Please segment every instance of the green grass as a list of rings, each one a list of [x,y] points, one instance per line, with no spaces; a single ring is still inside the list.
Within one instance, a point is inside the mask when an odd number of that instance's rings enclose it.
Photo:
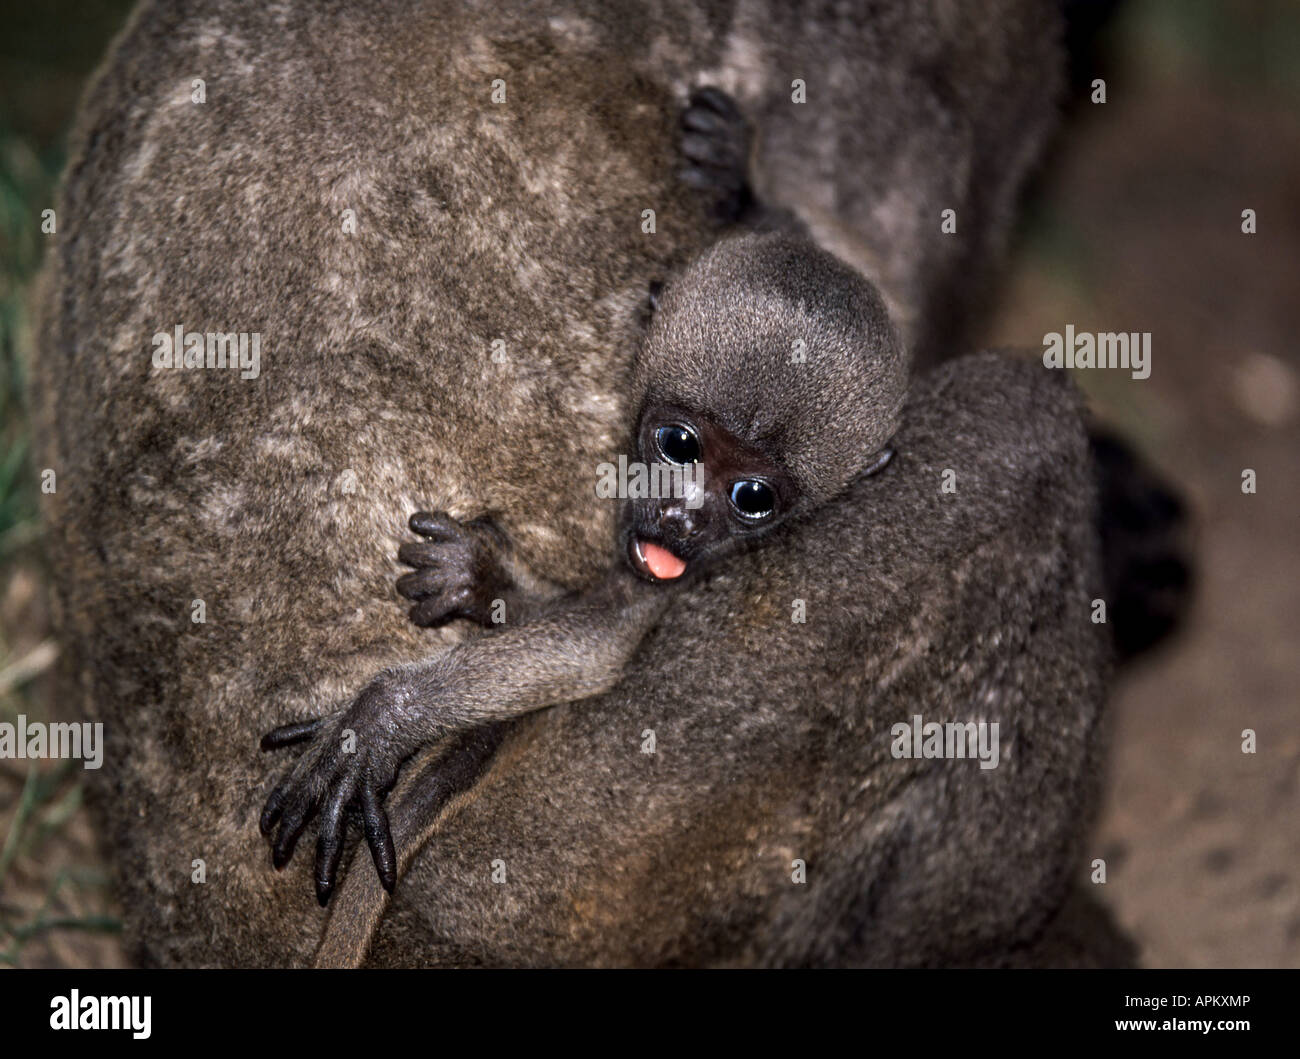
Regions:
[[[28,459],[31,447],[30,426],[24,403],[25,381],[19,346],[24,322],[26,289],[39,265],[45,238],[40,232],[40,211],[50,206],[63,157],[55,147],[38,154],[30,142],[7,129],[0,129],[0,599],[19,569],[43,573],[39,549],[38,478]],[[121,930],[117,918],[96,913],[68,914],[67,907],[104,904],[109,886],[104,871],[95,864],[58,869],[49,878],[41,869],[48,845],[62,833],[83,805],[83,771],[75,761],[63,761],[50,768],[45,762],[28,762],[20,794],[0,835],[0,965],[20,965],[25,947],[55,931],[115,933]],[[12,633],[31,631],[6,629],[0,622],[0,721],[14,722],[20,713],[41,721],[50,717],[44,695],[35,686],[55,656],[49,640],[15,658]],[[35,868],[36,886],[29,881],[17,890],[5,885],[19,862]]]
[[[1113,35],[1120,47],[1119,60],[1128,68],[1153,68],[1164,76],[1205,81],[1221,89],[1260,93],[1293,102],[1300,101],[1300,5],[1291,0],[1129,0],[1118,12]]]
[[[23,339],[26,293],[49,239],[40,232],[40,211],[53,207],[56,181],[63,164],[63,139],[79,89],[130,4],[125,0],[103,5],[29,4],[0,16],[0,254],[0,603],[19,576],[45,581],[38,517],[39,479],[28,458],[32,449],[20,344]],[[57,933],[118,933],[121,923],[98,910],[108,905],[108,879],[95,862],[55,868],[55,862],[68,860],[67,846],[54,853],[83,807],[83,772],[76,761],[57,762],[3,762],[0,778],[0,965],[21,965],[26,947]],[[31,608],[23,608],[23,617],[0,622],[0,721],[13,723],[20,713],[41,721],[49,719],[50,669],[56,649],[27,618]]]
[[[39,769],[34,762],[29,766],[17,807],[0,850],[0,894],[4,893],[5,879],[13,865],[20,857],[38,861],[43,845],[64,829],[82,804],[82,787],[77,774],[78,762],[62,761],[52,769]],[[97,867],[60,869],[48,883],[41,903],[35,911],[24,914],[0,899],[0,964],[19,965],[24,945],[52,930],[72,930],[96,933],[119,933],[122,925],[115,917],[97,914],[70,915],[59,912],[58,900],[69,886],[81,890],[104,892],[109,884],[105,873]]]
[[[59,163],[54,157],[42,162],[20,138],[0,129],[0,331],[0,449],[0,564],[10,558],[16,532],[35,524],[37,491],[25,460],[28,444],[27,419],[23,405],[24,379],[18,348],[24,313],[23,299],[26,286],[39,263],[40,249],[38,219],[42,202],[49,203]]]

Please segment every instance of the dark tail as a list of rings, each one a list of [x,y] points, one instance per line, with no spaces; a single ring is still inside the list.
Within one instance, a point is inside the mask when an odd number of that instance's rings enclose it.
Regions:
[[[1174,489],[1124,441],[1104,431],[1093,430],[1090,438],[1099,485],[1099,525],[1109,621],[1121,662],[1158,645],[1179,627],[1189,607],[1193,586],[1187,507]]]

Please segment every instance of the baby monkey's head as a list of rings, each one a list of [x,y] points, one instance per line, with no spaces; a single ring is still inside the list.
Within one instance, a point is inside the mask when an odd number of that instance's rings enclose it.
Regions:
[[[721,556],[791,517],[804,514],[840,492],[856,475],[882,467],[887,444],[897,429],[908,371],[901,342],[874,287],[855,271],[806,240],[778,233],[729,238],[712,246],[671,282],[659,300],[637,363],[634,391],[638,413],[635,442],[639,462],[691,468],[685,495],[630,500],[621,527],[628,560],[641,576],[660,581],[678,578],[690,566]]]

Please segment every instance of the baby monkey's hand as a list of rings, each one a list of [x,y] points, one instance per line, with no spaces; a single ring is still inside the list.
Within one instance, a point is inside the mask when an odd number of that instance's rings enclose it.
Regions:
[[[416,512],[409,520],[410,529],[428,540],[401,544],[398,555],[400,562],[415,568],[414,572],[403,575],[397,581],[397,592],[415,603],[408,614],[415,624],[425,627],[441,625],[455,618],[465,618],[486,626],[493,623],[494,601],[511,599],[517,589],[505,563],[508,544],[504,534],[486,518],[461,522],[444,513]]]
[[[300,836],[314,817],[321,816],[314,877],[319,901],[325,905],[333,889],[346,835],[348,812],[358,812],[382,884],[391,891],[396,881],[396,855],[383,802],[402,764],[418,746],[459,726],[452,723],[421,728],[413,720],[423,709],[434,710],[438,702],[436,682],[421,684],[418,669],[409,668],[383,673],[363,689],[348,707],[328,717],[282,726],[263,736],[262,749],[274,750],[305,742],[307,749],[268,798],[261,819],[261,831],[272,839],[274,864],[279,869],[289,861]],[[418,512],[409,519],[409,527],[427,540],[402,544],[398,558],[416,570],[398,579],[398,592],[415,602],[410,619],[420,626],[438,625],[458,617],[493,625],[493,603],[517,598],[518,590],[505,562],[509,542],[487,518],[461,522],[447,515]]]
[[[383,886],[391,892],[395,883],[397,863],[383,799],[394,784],[399,767],[409,751],[394,736],[400,729],[397,720],[405,696],[401,680],[384,674],[365,688],[348,708],[323,718],[283,726],[266,734],[261,741],[262,750],[275,750],[304,742],[309,746],[268,798],[259,823],[263,834],[272,838],[274,867],[281,869],[290,859],[300,836],[314,817],[320,816],[315,875],[317,897],[324,906],[333,889],[347,831],[348,810],[357,810]]]
[[[694,92],[680,119],[680,149],[684,162],[678,175],[683,182],[711,198],[711,212],[716,220],[724,224],[738,223],[745,219],[755,205],[749,178],[753,136],[751,127],[733,98],[716,87],[707,86]]]

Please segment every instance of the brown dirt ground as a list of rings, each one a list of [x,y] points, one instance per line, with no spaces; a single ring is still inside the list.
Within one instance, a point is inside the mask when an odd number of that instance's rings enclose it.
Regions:
[[[1294,110],[1183,84],[1110,85],[1109,101],[1071,126],[1042,196],[1057,235],[1020,253],[990,331],[991,341],[1042,349],[1042,336],[1072,322],[1078,330],[1152,331],[1152,375],[1136,382],[1123,372],[1075,372],[1099,418],[1119,426],[1188,495],[1194,516],[1197,596],[1186,627],[1170,644],[1120,676],[1113,700],[1113,753],[1108,794],[1094,849],[1109,867],[1102,897],[1137,940],[1146,966],[1191,967],[1300,966],[1300,690],[1296,637],[1300,626],[1296,485],[1300,480],[1300,388],[1295,337],[1300,331],[1300,197],[1300,127]],[[1241,210],[1257,212],[1258,234],[1241,233]],[[1258,493],[1242,494],[1241,472],[1257,471]],[[1257,754],[1242,753],[1242,730],[1257,732]]]

